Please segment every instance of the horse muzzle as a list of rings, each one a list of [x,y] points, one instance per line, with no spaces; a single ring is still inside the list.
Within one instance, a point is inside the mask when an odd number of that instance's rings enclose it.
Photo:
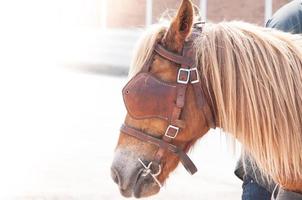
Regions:
[[[137,198],[146,197],[156,194],[160,191],[161,184],[157,178],[161,171],[160,167],[152,163],[139,158],[132,152],[125,150],[117,150],[115,156],[113,163],[111,167],[111,176],[114,182],[118,185],[120,193],[125,197],[131,197],[133,196]]]

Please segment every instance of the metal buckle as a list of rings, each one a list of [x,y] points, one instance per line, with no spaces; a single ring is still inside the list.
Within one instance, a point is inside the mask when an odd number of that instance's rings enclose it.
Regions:
[[[188,84],[190,77],[190,72],[191,70],[190,69],[180,68],[178,72],[177,81],[177,83],[186,84]],[[183,72],[187,73],[187,77],[186,80],[182,80],[181,81],[180,76],[182,72]]]
[[[198,83],[200,81],[198,69],[195,67],[191,69],[180,68],[178,72],[177,81],[177,83],[186,84],[188,84],[189,82],[189,80],[191,84]],[[187,76],[186,80],[181,80],[180,77],[182,72],[183,72],[187,74]],[[195,80],[191,80],[191,82],[190,80],[191,76],[192,72],[195,72],[196,74],[196,78]]]
[[[192,84],[197,83],[200,81],[199,77],[199,73],[196,67],[191,69],[190,70],[190,74],[191,76],[193,70],[196,74],[196,79],[195,80],[191,80],[191,82]]]
[[[167,137],[173,139],[176,137],[179,131],[179,127],[173,126],[174,125],[169,125],[166,130],[165,135]],[[175,131],[175,135],[173,136],[168,135],[168,133],[170,129],[174,129]]]

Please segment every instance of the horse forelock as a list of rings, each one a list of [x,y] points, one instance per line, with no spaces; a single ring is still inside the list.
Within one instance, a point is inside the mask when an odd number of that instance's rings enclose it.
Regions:
[[[166,31],[167,27],[168,26],[163,23],[159,23],[151,26],[142,34],[136,45],[134,49],[133,56],[130,66],[129,74],[129,78],[133,77],[135,75],[141,70],[143,66],[151,56],[153,52],[154,46],[154,44],[160,40],[163,36]]]

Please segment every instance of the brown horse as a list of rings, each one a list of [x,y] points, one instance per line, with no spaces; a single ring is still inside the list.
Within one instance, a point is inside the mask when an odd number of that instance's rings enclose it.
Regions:
[[[301,37],[241,22],[223,22],[216,24],[194,24],[194,10],[190,0],[183,0],[175,18],[171,22],[170,26],[158,24],[146,32],[139,44],[130,71],[130,81],[123,90],[123,95],[128,113],[121,131],[115,153],[115,157],[111,168],[114,181],[119,185],[120,192],[125,196],[146,197],[157,193],[169,175],[176,167],[180,161],[191,174],[195,173],[197,169],[186,154],[192,145],[212,128],[219,128],[240,141],[245,149],[255,158],[255,162],[266,176],[270,177],[283,188],[291,191],[302,192],[302,120],[302,48]]]

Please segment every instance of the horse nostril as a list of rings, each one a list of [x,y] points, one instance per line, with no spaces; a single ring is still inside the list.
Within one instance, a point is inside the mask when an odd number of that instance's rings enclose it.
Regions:
[[[119,185],[119,178],[118,173],[115,169],[111,168],[111,176],[114,182]]]

